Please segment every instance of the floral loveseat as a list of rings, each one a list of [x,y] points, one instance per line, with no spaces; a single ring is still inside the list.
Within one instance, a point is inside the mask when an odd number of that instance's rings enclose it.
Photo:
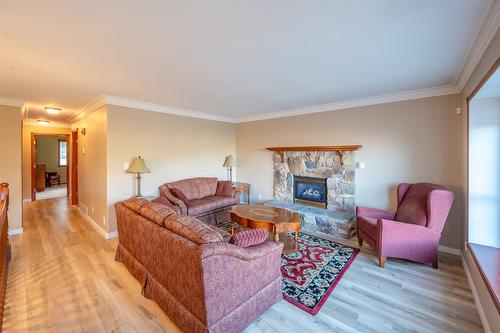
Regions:
[[[177,209],[180,214],[195,217],[205,223],[212,225],[218,225],[224,223],[229,222],[231,207],[239,203],[240,199],[240,192],[233,188],[231,181],[220,181],[216,178],[202,177],[181,180],[164,184],[159,188],[161,196],[166,197]]]
[[[166,205],[135,198],[115,204],[119,239],[116,260],[123,263],[134,277],[142,283],[144,296],[155,301],[172,320],[185,332],[239,332],[274,304],[282,299],[280,260],[283,244],[266,241],[260,244],[245,248],[228,243],[226,235],[216,228],[203,223],[193,217],[179,215]]]

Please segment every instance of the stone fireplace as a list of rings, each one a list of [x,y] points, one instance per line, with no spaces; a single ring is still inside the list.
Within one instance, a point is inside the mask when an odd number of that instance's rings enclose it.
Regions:
[[[287,151],[285,146],[281,151],[275,151],[273,155],[274,177],[274,200],[269,205],[287,208],[301,214],[303,218],[303,228],[311,229],[315,231],[345,238],[351,237],[355,232],[355,161],[354,150],[360,149],[360,146],[347,146],[358,148],[338,150],[328,147],[321,147],[316,151],[309,147],[304,147],[304,151],[300,151],[300,147],[296,147],[291,151]],[[267,148],[271,150],[278,148]]]

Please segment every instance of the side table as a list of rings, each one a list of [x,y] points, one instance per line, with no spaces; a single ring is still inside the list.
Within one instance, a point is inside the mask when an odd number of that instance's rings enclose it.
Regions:
[[[250,203],[250,185],[249,183],[241,182],[233,182],[233,187],[235,188],[242,193],[246,193],[246,197],[247,205],[251,204]]]

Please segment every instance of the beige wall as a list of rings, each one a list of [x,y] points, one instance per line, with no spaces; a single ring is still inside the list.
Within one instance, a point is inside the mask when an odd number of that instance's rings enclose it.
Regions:
[[[500,332],[500,316],[484,282],[483,282],[478,269],[473,260],[469,251],[465,251],[464,258],[464,262],[470,274],[471,280],[469,281],[474,287],[477,294],[476,303],[481,310],[480,313],[483,321],[483,325],[489,327],[490,332]],[[466,99],[471,93],[495,62],[500,56],[500,29],[496,34],[465,86],[463,92],[463,100],[462,98],[463,109],[467,111],[466,103]],[[464,171],[462,175],[464,186],[464,197],[467,197],[467,152],[466,137],[464,134],[463,156],[464,154],[463,163]],[[463,132],[467,134],[467,119],[465,116],[462,123]],[[468,223],[464,223],[463,231],[465,236],[465,240],[467,240],[467,224],[475,221],[468,221]],[[468,208],[465,204],[463,212],[464,216],[468,216]]]
[[[23,162],[22,164],[23,192],[22,190],[23,199],[27,200],[31,200],[31,133],[44,134],[70,134],[71,132],[70,128],[53,127],[41,126],[24,126],[22,132],[22,158]]]
[[[103,106],[72,125],[72,129],[86,129],[86,135],[82,135],[81,130],[78,135],[78,204],[81,209],[85,213],[104,230],[107,230],[107,179],[106,175],[107,165],[107,108]]]
[[[9,230],[13,230],[22,228],[22,170],[21,165],[22,161],[21,156],[21,109],[17,107],[6,106],[0,105],[0,182],[8,182],[10,190]]]
[[[235,153],[235,124],[185,117],[115,106],[108,106],[108,190],[109,226],[108,231],[116,231],[116,225],[113,205],[118,201],[136,195],[136,180],[135,175],[126,173],[123,166],[124,162],[129,162],[138,155],[143,156],[151,173],[142,175],[142,195],[158,195],[158,187],[166,182],[190,177],[205,176],[217,177],[222,179],[226,179],[226,169],[222,167],[226,155]]]
[[[462,244],[462,169],[462,144],[461,117],[456,114],[456,108],[461,105],[461,95],[452,95],[392,103],[292,117],[237,124],[237,162],[238,180],[250,182],[252,187],[252,200],[256,200],[261,193],[263,201],[272,198],[273,180],[272,153],[264,149],[270,146],[342,145],[351,144],[360,144],[364,146],[356,155],[357,161],[365,161],[366,169],[358,169],[356,173],[356,199],[358,205],[373,207],[395,209],[396,203],[395,188],[399,182],[432,182],[447,186],[455,191],[456,197],[452,210],[444,231],[441,244],[449,247],[460,248]]]
[[[56,172],[60,175],[61,183],[66,183],[67,179],[66,170],[66,166],[59,166],[59,140],[64,139],[65,141],[65,137],[51,136],[45,135],[37,136],[37,165],[42,163],[46,165],[46,172]]]

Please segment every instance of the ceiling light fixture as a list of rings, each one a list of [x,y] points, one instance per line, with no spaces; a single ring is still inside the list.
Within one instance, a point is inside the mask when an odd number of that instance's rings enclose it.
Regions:
[[[37,120],[37,121],[39,125],[43,125],[44,126],[49,124],[51,122],[47,120]]]
[[[50,114],[59,114],[62,110],[61,108],[49,107],[45,107],[45,110]]]

